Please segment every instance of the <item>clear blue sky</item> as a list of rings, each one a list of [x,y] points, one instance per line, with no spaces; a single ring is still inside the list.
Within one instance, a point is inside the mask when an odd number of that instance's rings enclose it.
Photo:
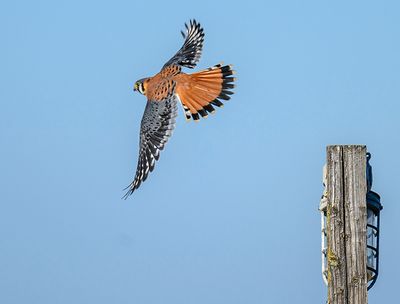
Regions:
[[[393,303],[399,285],[400,147],[400,40],[399,1],[265,1],[261,2],[175,1],[61,1],[10,1],[0,5],[0,144],[0,302],[6,304],[110,303],[169,304],[325,303],[326,293],[320,274],[320,222],[318,206],[322,191],[321,172],[325,159],[325,146],[329,144],[366,144],[373,155],[374,188],[383,198],[381,265],[380,279],[369,294],[370,303]],[[232,100],[214,116],[197,124],[186,123],[181,111],[176,130],[152,175],[128,201],[120,199],[133,177],[137,162],[139,125],[146,99],[132,91],[134,80],[155,74],[182,44],[179,32],[190,18],[198,19],[207,31],[204,52],[198,68],[204,68],[222,61],[234,64],[238,74],[238,86]]]

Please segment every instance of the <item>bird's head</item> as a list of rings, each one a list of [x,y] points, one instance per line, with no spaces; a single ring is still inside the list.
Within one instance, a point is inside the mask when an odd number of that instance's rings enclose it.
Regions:
[[[140,93],[144,95],[146,95],[147,83],[149,79],[147,78],[142,78],[144,79],[137,80],[134,85],[134,91],[138,91]]]

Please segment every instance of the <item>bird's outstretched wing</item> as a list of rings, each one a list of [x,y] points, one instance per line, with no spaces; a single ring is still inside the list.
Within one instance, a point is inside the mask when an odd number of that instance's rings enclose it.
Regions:
[[[131,184],[124,190],[129,189],[123,198],[126,198],[133,193],[148,176],[149,172],[153,171],[156,162],[159,158],[160,154],[171,135],[175,126],[175,119],[177,115],[177,99],[175,95],[171,94],[165,100],[159,101],[147,101],[147,103],[141,123],[140,138],[140,146],[138,163],[135,177]]]
[[[181,31],[182,35],[185,40],[183,45],[179,51],[162,67],[164,68],[173,64],[182,66],[190,68],[194,68],[199,60],[201,55],[204,39],[204,33],[203,29],[197,21],[191,19],[188,26],[185,22],[186,32]]]

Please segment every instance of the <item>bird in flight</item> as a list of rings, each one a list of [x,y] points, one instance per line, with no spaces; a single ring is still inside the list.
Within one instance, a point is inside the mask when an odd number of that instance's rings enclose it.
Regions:
[[[199,60],[201,55],[204,39],[204,30],[196,20],[190,20],[189,25],[185,23],[186,31],[181,31],[184,41],[183,46],[178,51],[163,67],[160,72],[152,77],[143,78],[135,82],[134,89],[148,98],[141,123],[139,156],[135,178],[127,188],[128,190],[124,197],[125,199],[130,195],[147,179],[149,172],[153,171],[156,161],[160,158],[160,153],[171,136],[174,128],[178,110],[178,102],[182,105],[187,120],[199,121],[200,117],[206,118],[208,114],[216,112],[214,106],[219,107],[223,106],[222,100],[229,100],[233,92],[229,90],[234,88],[234,80],[232,66],[219,64],[196,73],[188,74],[182,72],[182,67],[194,68]]]

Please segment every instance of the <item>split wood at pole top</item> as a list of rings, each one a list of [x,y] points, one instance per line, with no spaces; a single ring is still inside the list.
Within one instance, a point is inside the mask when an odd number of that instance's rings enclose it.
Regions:
[[[367,304],[367,278],[366,255],[366,194],[367,190],[366,181],[366,145],[346,145],[340,146],[327,146],[327,196],[328,200],[327,209],[327,241],[328,245],[327,252],[328,274],[328,304]]]

